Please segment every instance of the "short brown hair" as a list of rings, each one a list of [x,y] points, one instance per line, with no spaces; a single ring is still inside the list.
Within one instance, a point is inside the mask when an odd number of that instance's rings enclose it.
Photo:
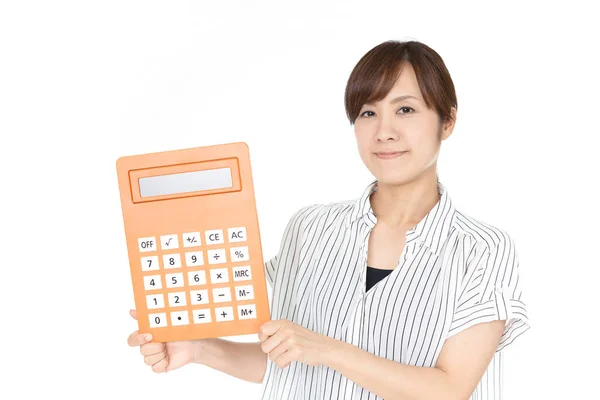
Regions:
[[[346,113],[351,125],[353,125],[364,103],[371,103],[382,100],[395,84],[405,63],[410,63],[414,69],[420,90],[427,107],[436,111],[441,122],[448,119],[452,119],[451,108],[457,106],[457,100],[454,85],[448,70],[439,54],[427,45],[417,41],[405,41],[389,40],[378,45],[367,52],[359,61],[350,74],[345,91],[345,105]]]

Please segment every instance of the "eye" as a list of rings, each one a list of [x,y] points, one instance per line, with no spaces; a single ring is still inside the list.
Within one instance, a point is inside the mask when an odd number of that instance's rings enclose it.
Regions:
[[[414,109],[411,109],[413,108],[406,106],[404,106],[400,108],[400,110],[404,109],[408,109],[414,111]],[[407,113],[403,113],[401,114],[405,114]]]
[[[410,107],[406,106],[404,106],[400,108],[399,111],[402,110],[409,110],[414,111],[414,109]],[[363,113],[359,115],[359,117],[363,117],[365,113],[374,113],[371,111],[364,111]],[[410,112],[400,112],[400,114],[407,114]]]

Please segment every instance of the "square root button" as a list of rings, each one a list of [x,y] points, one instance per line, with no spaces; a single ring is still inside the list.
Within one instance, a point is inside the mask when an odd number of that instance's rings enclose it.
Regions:
[[[256,318],[256,311],[255,304],[251,304],[249,305],[241,305],[237,307],[238,311],[238,319],[242,320],[247,319],[251,319]]]

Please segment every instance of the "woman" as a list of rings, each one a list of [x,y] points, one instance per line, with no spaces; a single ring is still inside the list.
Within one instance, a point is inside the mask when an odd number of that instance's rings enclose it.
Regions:
[[[129,336],[129,345],[140,346],[145,361],[156,372],[172,370],[194,361],[239,378],[263,384],[262,399],[501,399],[501,350],[530,327],[519,281],[518,258],[513,240],[504,230],[465,215],[454,207],[447,190],[437,177],[437,158],[442,140],[451,136],[456,120],[457,102],[452,80],[439,54],[418,41],[386,41],[364,54],[350,75],[345,94],[346,111],[355,133],[361,159],[376,178],[355,200],[305,206],[296,212],[288,222],[278,253],[265,264],[267,278],[273,290],[270,321],[261,326],[258,343],[239,343],[218,339],[168,343],[148,343],[136,331]]]

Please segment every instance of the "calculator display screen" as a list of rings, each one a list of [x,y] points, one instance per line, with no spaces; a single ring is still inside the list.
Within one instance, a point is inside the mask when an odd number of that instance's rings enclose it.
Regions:
[[[232,181],[231,168],[220,168],[216,169],[195,171],[165,175],[139,178],[140,197],[146,197],[157,196],[208,190],[231,188],[233,185]]]

